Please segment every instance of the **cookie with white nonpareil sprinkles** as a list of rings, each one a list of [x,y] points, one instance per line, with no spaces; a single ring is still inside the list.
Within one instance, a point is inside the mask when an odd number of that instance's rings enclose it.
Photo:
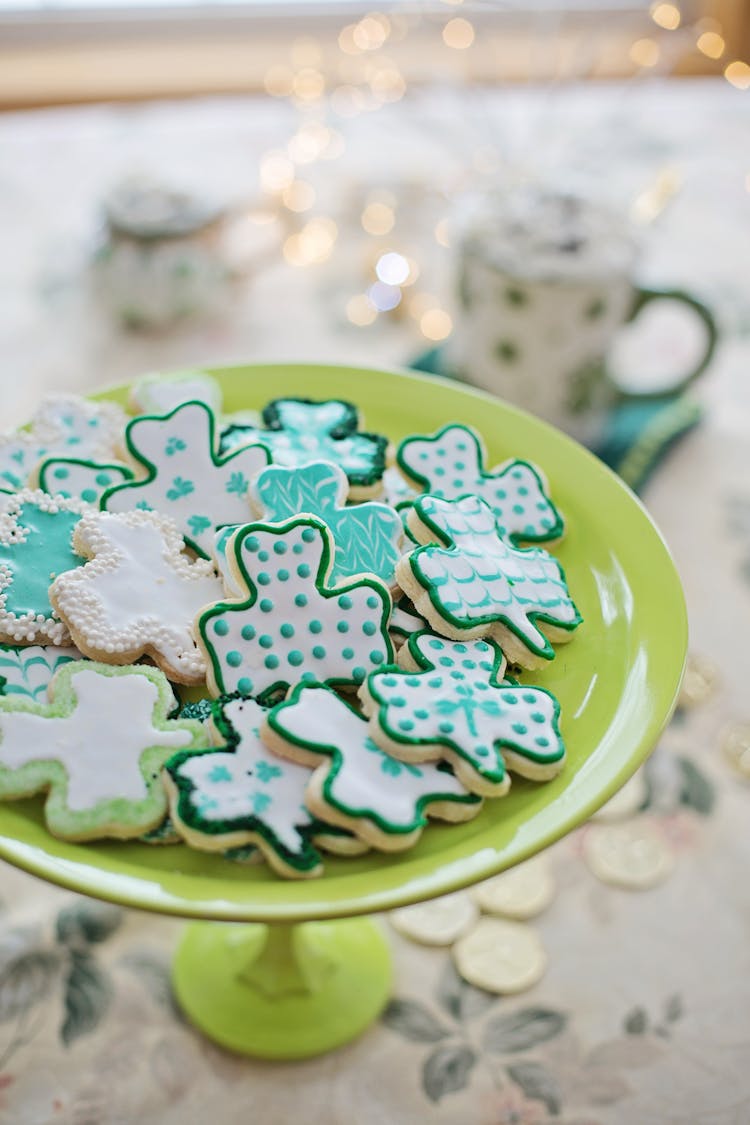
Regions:
[[[173,521],[154,512],[139,511],[126,513],[92,512],[83,517],[72,534],[74,550],[86,560],[84,565],[59,576],[49,589],[50,602],[69,629],[76,645],[85,655],[105,663],[128,664],[143,656],[150,656],[172,680],[190,685],[205,681],[206,664],[193,635],[193,620],[201,608],[223,596],[223,585],[208,560],[190,560],[184,553],[184,541]]]
[[[49,588],[58,575],[81,566],[85,560],[73,548],[73,534],[76,526],[89,507],[81,501],[52,496],[38,490],[23,490],[17,493],[0,495],[0,641],[9,644],[42,644],[65,645],[70,642],[70,633],[49,601]]]
[[[195,623],[200,644],[207,656],[209,687],[214,695],[238,693],[265,701],[298,682],[319,681],[352,688],[363,682],[368,672],[391,661],[394,652],[386,629],[392,602],[387,588],[373,576],[329,587],[327,581],[333,561],[333,539],[325,524],[311,516],[299,516],[279,524],[252,523],[239,529],[225,549],[234,580],[245,593],[242,599],[235,596],[205,608]]]

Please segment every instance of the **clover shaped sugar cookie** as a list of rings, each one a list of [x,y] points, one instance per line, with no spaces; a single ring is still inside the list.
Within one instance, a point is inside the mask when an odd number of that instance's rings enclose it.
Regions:
[[[37,484],[40,489],[52,495],[78,499],[98,508],[101,497],[107,489],[134,479],[134,473],[127,465],[117,462],[98,462],[75,458],[48,457],[43,460],[31,476],[31,480]]]
[[[567,641],[582,619],[568,592],[564,574],[558,562],[541,548],[515,549],[500,533],[492,511],[484,501],[474,495],[451,501],[429,496],[418,497],[408,515],[408,527],[416,539],[424,544],[401,559],[396,569],[398,584],[436,633],[458,640],[491,637],[499,643],[509,661],[532,669],[555,657],[550,641]]]
[[[493,641],[453,642],[424,631],[410,637],[397,659],[401,667],[371,674],[359,692],[365,712],[370,716],[370,735],[383,750],[406,762],[422,762],[442,758],[450,763],[467,790],[486,796],[503,796],[510,784],[507,769],[540,782],[556,775],[563,766],[565,751],[559,728],[559,705],[553,695],[539,688],[501,682],[505,667],[504,655]]]
[[[68,627],[74,642],[85,655],[105,663],[129,664],[143,656],[150,656],[172,680],[187,684],[203,683],[207,666],[193,636],[193,621],[199,610],[223,595],[223,586],[207,559],[191,561],[183,552],[185,542],[172,521],[154,512],[137,511],[124,513],[92,512],[82,518],[74,531],[73,542],[76,552],[88,560],[84,565],[59,576],[50,586],[50,602]]]
[[[35,701],[46,702],[48,686],[57,670],[65,664],[82,659],[81,653],[74,646],[14,646],[0,645],[0,696],[16,696]]]
[[[173,519],[189,546],[204,557],[208,556],[215,528],[227,524],[241,524],[251,518],[247,492],[251,478],[269,462],[268,450],[258,445],[248,445],[224,457],[217,457],[214,444],[215,418],[209,407],[200,402],[188,402],[163,417],[144,415],[132,419],[126,429],[126,445],[132,460],[148,471],[145,479],[126,482],[109,489],[102,496],[101,507],[111,512],[121,512],[136,509],[153,509]]]
[[[49,685],[49,703],[38,703],[11,697],[0,698],[0,799],[23,798],[46,790],[45,819],[51,832],[63,839],[84,840],[106,837],[134,838],[161,823],[167,811],[167,800],[160,776],[161,766],[177,750],[199,749],[206,745],[200,724],[189,720],[172,720],[167,717],[173,705],[172,691],[162,671],[144,666],[116,668],[89,662],[71,662],[58,670]]]
[[[58,575],[82,565],[85,560],[73,548],[73,531],[88,507],[85,503],[48,495],[40,490],[23,490],[17,493],[0,495],[0,642],[11,644],[32,644],[47,643],[60,646],[70,642],[70,634],[49,600],[49,587]]]
[[[408,477],[423,487],[424,492],[443,499],[456,499],[468,494],[478,496],[488,504],[496,518],[498,532],[513,542],[544,542],[560,539],[564,529],[562,517],[549,496],[547,484],[540,470],[529,462],[516,459],[507,461],[491,470],[485,470],[486,452],[478,434],[468,426],[456,423],[444,427],[432,436],[411,436],[402,441],[397,452],[397,463]]]
[[[188,402],[195,401],[203,402],[217,415],[221,412],[223,404],[223,395],[218,381],[208,373],[200,370],[187,370],[178,372],[162,373],[150,373],[137,378],[131,386],[129,397],[129,406],[133,414],[163,415]]]
[[[199,640],[208,657],[208,684],[214,695],[235,693],[265,699],[300,681],[320,681],[352,687],[361,683],[369,672],[392,659],[392,646],[386,629],[392,602],[387,588],[374,577],[328,586],[334,546],[330,529],[314,516],[299,516],[279,524],[256,523],[241,527],[229,541],[226,551],[232,577],[243,597],[234,596],[204,609],[197,621]]]
[[[404,763],[383,752],[370,737],[368,723],[331,690],[321,685],[296,685],[287,700],[273,708],[266,717],[261,737],[273,750],[292,761],[316,767],[306,790],[306,806],[322,819],[349,829],[370,845],[382,851],[404,850],[416,843],[430,816],[453,822],[470,819],[480,810],[481,800],[468,793],[457,777],[445,766],[428,763],[417,765]]]
[[[109,461],[118,456],[121,447],[126,417],[121,408],[113,403],[95,403],[73,395],[51,395],[43,399],[27,429],[0,435],[0,485],[20,490],[29,482],[32,474],[41,459],[50,456],[71,457]]]
[[[395,581],[395,567],[401,555],[399,545],[403,535],[401,517],[384,503],[368,502],[346,507],[348,484],[344,471],[330,462],[314,462],[297,468],[288,468],[272,465],[262,471],[251,486],[251,497],[263,520],[278,522],[302,513],[316,516],[329,526],[335,545],[333,566],[329,578],[331,584],[359,574],[373,573],[391,587]]]
[[[339,466],[345,472],[350,484],[350,499],[359,500],[374,496],[381,490],[387,440],[384,436],[358,431],[359,419],[357,408],[349,402],[334,400],[315,402],[301,398],[275,399],[262,410],[263,429],[245,425],[232,425],[225,429],[222,438],[222,450],[252,441],[261,442],[269,448],[272,462],[293,468],[314,461],[329,461]]]

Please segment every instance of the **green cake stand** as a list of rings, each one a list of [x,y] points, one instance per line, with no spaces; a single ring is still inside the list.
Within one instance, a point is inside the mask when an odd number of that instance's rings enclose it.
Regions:
[[[45,830],[39,799],[0,806],[0,857],[55,884],[130,907],[200,920],[188,926],[174,960],[174,987],[180,1003],[193,1023],[212,1039],[237,1052],[272,1059],[304,1058],[335,1048],[365,1030],[387,1002],[391,980],[390,953],[380,926],[366,916],[458,890],[521,862],[580,825],[627,781],[653,748],[674,707],[684,665],[687,642],[686,611],[680,581],[663,539],[638,500],[600,461],[558,431],[489,396],[436,378],[346,366],[275,363],[213,370],[224,391],[225,412],[261,407],[273,397],[345,398],[359,404],[368,430],[386,433],[394,442],[413,432],[429,433],[452,420],[474,425],[486,438],[490,465],[515,456],[531,459],[544,469],[568,525],[565,540],[554,548],[585,621],[570,644],[561,647],[550,666],[525,678],[551,690],[560,700],[568,757],[562,774],[544,785],[515,779],[507,797],[487,802],[479,817],[463,825],[431,825],[415,848],[400,854],[371,853],[357,858],[327,858],[323,877],[289,882],[275,876],[267,866],[244,866],[181,846],[156,847],[140,843],[75,844],[58,841]],[[97,396],[125,403],[127,387],[116,387]]]

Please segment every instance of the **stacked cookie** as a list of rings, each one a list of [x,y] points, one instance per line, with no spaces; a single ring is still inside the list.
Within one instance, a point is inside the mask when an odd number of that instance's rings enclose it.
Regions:
[[[413,846],[431,817],[460,822],[476,815],[485,799],[505,794],[510,771],[541,782],[559,772],[564,760],[558,703],[548,692],[505,675],[508,664],[529,670],[546,664],[582,622],[559,565],[547,549],[564,531],[541,470],[518,459],[488,471],[480,436],[462,423],[408,438],[392,451],[385,436],[361,431],[357,408],[348,402],[276,399],[256,415],[222,417],[219,385],[203,372],[142,379],[133,389],[130,420],[118,408],[64,396],[45,402],[27,431],[0,436],[0,587],[0,798],[46,793],[47,826],[63,839],[144,838],[156,844],[178,840],[243,861],[267,860],[280,874],[298,877],[322,872],[321,851],[355,855],[371,847],[388,853]],[[180,707],[179,691],[205,687],[206,701]]]

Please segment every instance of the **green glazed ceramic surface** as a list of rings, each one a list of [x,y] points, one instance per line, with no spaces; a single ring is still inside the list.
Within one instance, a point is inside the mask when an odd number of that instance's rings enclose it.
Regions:
[[[298,921],[367,913],[435,896],[475,882],[523,860],[583,822],[624,783],[652,749],[673,708],[682,673],[687,645],[686,611],[680,582],[663,540],[637,499],[604,465],[561,433],[487,395],[438,379],[366,369],[299,364],[227,368],[211,371],[221,382],[227,412],[260,406],[280,395],[351,399],[361,407],[367,430],[383,432],[396,441],[411,433],[430,433],[451,420],[474,425],[486,439],[489,466],[512,456],[530,459],[543,469],[566,520],[567,536],[555,549],[585,623],[545,670],[524,675],[522,680],[551,689],[560,699],[568,758],[561,775],[551,782],[539,785],[514,778],[509,795],[488,803],[477,819],[456,827],[432,824],[414,849],[397,855],[370,854],[356,859],[326,858],[326,872],[321,878],[293,882],[280,879],[265,866],[243,866],[181,846],[155,847],[139,843],[68,844],[55,840],[44,828],[39,800],[0,805],[0,856],[35,874],[75,890],[128,905],[178,915],[240,921]],[[128,389],[121,386],[98,396],[125,403]]]

